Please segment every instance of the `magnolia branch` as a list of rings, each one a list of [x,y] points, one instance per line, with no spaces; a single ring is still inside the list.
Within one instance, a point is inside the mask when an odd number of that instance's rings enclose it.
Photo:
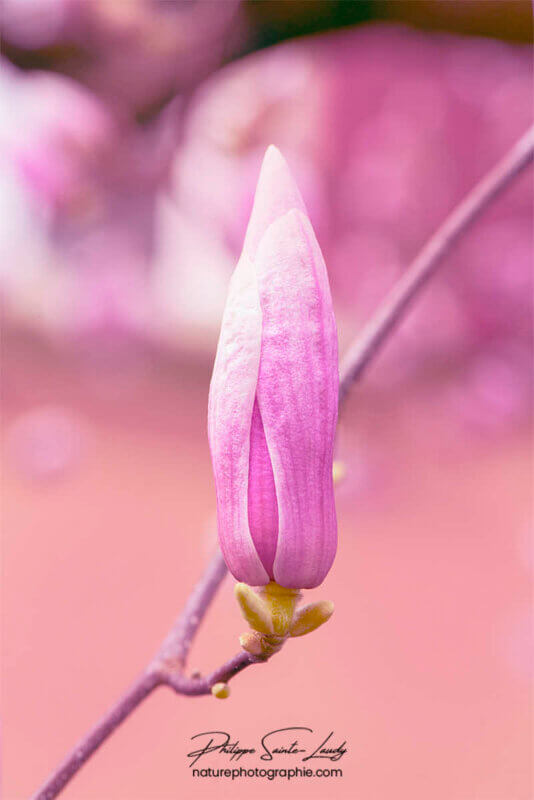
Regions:
[[[351,386],[361,375],[392,331],[402,321],[412,302],[441,264],[443,258],[455,243],[488,206],[533,159],[534,149],[534,125],[471,191],[446,219],[426,244],[363,329],[345,355],[340,368],[340,404],[342,404]]]
[[[188,654],[195,636],[227,571],[222,555],[217,552],[191,594],[181,614],[153,660],[126,693],[80,741],[31,800],[53,800],[98,748],[156,687],[165,685],[186,696],[208,695],[216,683],[225,683],[251,664],[264,662],[266,658],[256,658],[243,651],[206,676],[186,676],[185,671]],[[450,249],[487,207],[534,158],[534,127],[532,127],[462,201],[429,240],[350,347],[341,365],[339,402],[341,407],[351,386],[362,374],[392,332],[404,318],[412,302],[435,272]]]

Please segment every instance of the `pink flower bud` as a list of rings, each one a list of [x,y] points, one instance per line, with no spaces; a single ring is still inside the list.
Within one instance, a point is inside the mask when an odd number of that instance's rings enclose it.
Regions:
[[[270,146],[264,159],[243,249],[230,284],[209,395],[209,436],[217,494],[219,540],[228,568],[237,579],[251,585],[264,585],[272,581],[289,588],[310,588],[321,584],[332,564],[337,546],[337,529],[332,480],[333,447],[338,405],[338,373],[337,334],[325,264],[301,197],[282,156],[276,148]]]

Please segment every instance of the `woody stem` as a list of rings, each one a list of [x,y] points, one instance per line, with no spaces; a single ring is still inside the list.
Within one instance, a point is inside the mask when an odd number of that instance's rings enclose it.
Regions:
[[[226,568],[222,556],[218,553],[193,591],[182,613],[154,660],[128,691],[78,743],[31,800],[54,800],[98,748],[156,687],[165,684],[181,694],[192,696],[208,694],[215,683],[227,681],[249,665],[263,661],[246,652],[241,652],[205,678],[188,678],[183,672],[191,643],[226,573]],[[411,305],[441,263],[445,255],[487,207],[534,158],[534,125],[459,204],[422,249],[349,349],[342,363],[339,400],[342,405],[353,382],[359,379],[387,339],[404,318]]]

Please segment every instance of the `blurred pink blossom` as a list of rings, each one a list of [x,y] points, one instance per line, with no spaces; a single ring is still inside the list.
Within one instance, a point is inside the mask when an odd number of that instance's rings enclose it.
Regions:
[[[80,457],[83,449],[83,428],[79,419],[67,409],[49,406],[42,406],[22,414],[11,423],[7,432],[7,447],[13,463],[25,477],[36,480],[46,480],[59,477],[72,468]]]
[[[99,332],[148,340],[158,346],[208,354],[213,348],[231,266],[240,251],[263,150],[272,141],[282,148],[299,185],[328,264],[342,347],[355,335],[420,247],[461,198],[521,134],[531,121],[530,93],[532,66],[528,48],[494,41],[424,33],[387,25],[373,26],[306,39],[263,50],[221,69],[193,92],[185,119],[179,96],[147,122],[137,122],[123,102],[111,103],[104,89],[91,93],[69,78],[38,74],[23,75],[5,64],[0,83],[9,111],[1,120],[0,155],[10,177],[7,193],[16,185],[20,232],[35,230],[34,242],[25,234],[15,239],[0,227],[0,245],[7,254],[1,288],[8,321],[70,338]],[[473,418],[469,397],[487,423],[522,418],[529,406],[530,381],[523,378],[527,360],[492,355],[500,341],[508,352],[531,352],[531,279],[532,195],[530,176],[522,176],[464,239],[368,376],[370,383],[383,389],[427,375],[448,385],[452,411],[456,385],[465,387],[463,419]],[[126,49],[147,25],[152,12],[143,1],[125,17],[117,6],[93,9],[115,33],[100,40],[104,54],[115,40]],[[516,377],[507,381],[506,400],[496,401],[505,362]],[[145,58],[147,81],[158,75],[159,65]],[[196,23],[201,38],[205,16]],[[171,20],[180,18],[173,4]]]

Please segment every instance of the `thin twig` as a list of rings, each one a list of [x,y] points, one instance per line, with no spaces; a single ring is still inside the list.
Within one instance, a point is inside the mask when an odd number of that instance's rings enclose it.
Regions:
[[[84,737],[52,774],[46,783],[34,796],[34,800],[53,800],[96,750],[154,689],[162,685],[169,685],[175,692],[188,696],[197,696],[210,694],[212,686],[219,682],[227,682],[239,672],[253,663],[258,663],[265,659],[256,659],[243,650],[205,677],[189,677],[183,674],[188,653],[194,637],[210,606],[212,600],[227,572],[226,565],[219,550],[212,559],[187,601],[181,614],[153,660],[126,693]]]
[[[161,681],[157,674],[148,672],[141,675],[131,687],[104,716],[83,738],[53,773],[44,785],[33,797],[39,800],[54,800],[66,785],[98,748],[153,690]]]
[[[210,562],[201,579],[190,595],[182,612],[168,635],[163,642],[152,665],[156,671],[175,673],[184,669],[190,648],[197,631],[209,607],[214,596],[227,572],[227,567],[221,554],[218,550]]]
[[[152,662],[130,689],[88,734],[86,734],[39,791],[33,796],[33,800],[54,800],[63,788],[105,740],[157,686],[168,685],[178,693],[190,696],[209,694],[214,683],[225,682],[250,665],[265,660],[254,658],[243,650],[209,675],[199,678],[183,675],[187,656],[194,637],[227,571],[223,558],[219,552],[211,562],[187,602],[182,613]],[[441,226],[409,267],[349,350],[341,365],[340,400],[342,404],[352,383],[360,377],[383,343],[404,316],[411,302],[424,286],[454,242],[461,236],[488,205],[534,157],[534,126],[467,196]]]
[[[388,336],[404,317],[412,301],[434,273],[451,247],[471,225],[494,199],[506,188],[516,175],[532,161],[534,153],[534,125],[525,134],[493,169],[480,181],[454,210],[426,244],[390,292],[351,346],[343,359],[340,370],[340,384],[339,403],[343,402],[350,387],[361,375]]]
[[[244,669],[254,663],[264,663],[265,659],[255,658],[245,651],[241,651],[225,663],[204,678],[190,678],[178,673],[170,673],[166,675],[163,682],[170,687],[174,689],[177,693],[189,696],[196,696],[210,694],[212,686],[220,682],[226,683],[232,678]]]
[[[187,677],[184,673],[187,657],[195,635],[221,583],[228,571],[221,553],[217,551],[199,582],[191,594],[181,614],[160,648],[148,670],[160,675],[160,682],[170,686],[178,693],[190,696],[196,696],[209,694],[213,685],[219,682],[227,682],[239,672],[253,663],[257,663],[263,659],[257,659],[243,651],[205,677]]]
[[[182,674],[193,638],[207,611],[215,594],[226,574],[227,568],[219,550],[209,564],[201,578],[193,590],[180,616],[163,642],[158,653],[145,672],[141,674],[129,690],[89,733],[85,735],[34,796],[32,800],[53,800],[95,751],[155,688],[166,683],[176,691],[190,696],[210,693],[212,685],[220,680],[219,674],[224,674],[227,679],[252,661],[246,653],[240,654],[206,679],[189,678]],[[235,663],[239,659],[241,666],[237,667]],[[213,678],[212,682],[208,684],[208,680]]]

